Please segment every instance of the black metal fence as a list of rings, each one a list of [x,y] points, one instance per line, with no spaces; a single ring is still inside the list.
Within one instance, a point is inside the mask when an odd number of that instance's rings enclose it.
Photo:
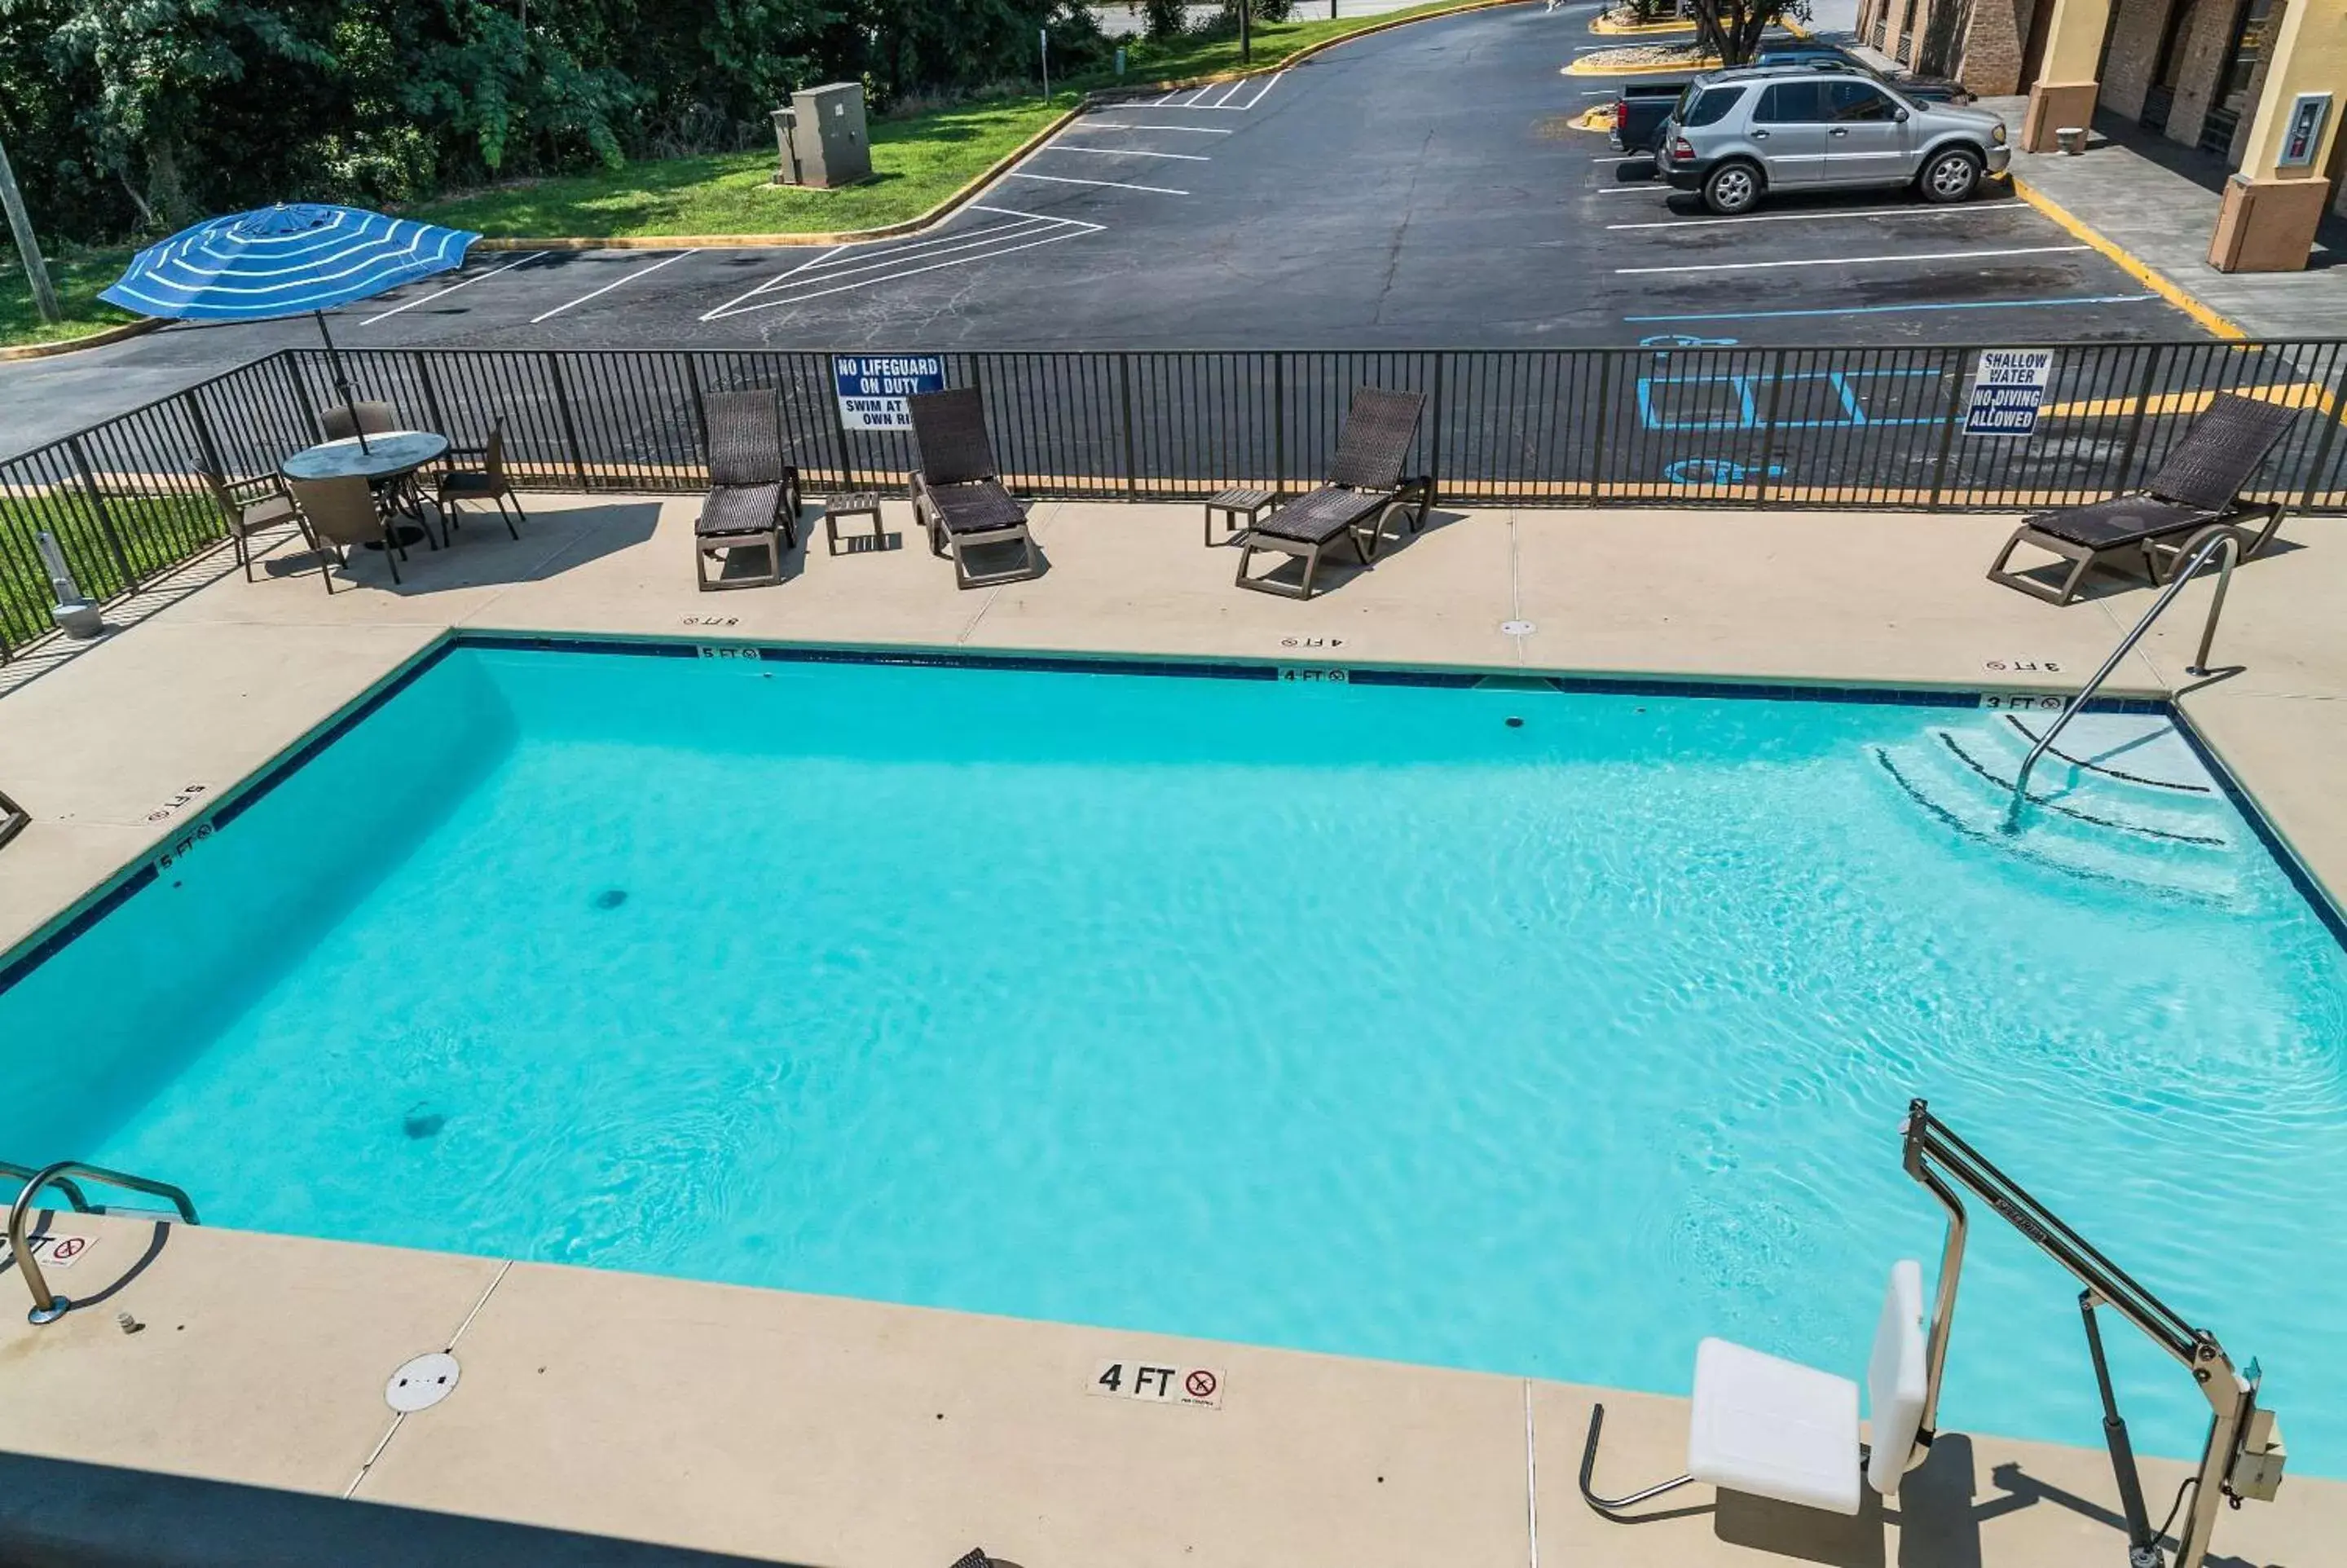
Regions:
[[[1956,347],[1768,349],[1686,344],[1608,350],[975,353],[944,354],[948,384],[982,388],[999,458],[1013,488],[1038,495],[1143,499],[1190,497],[1240,482],[1294,491],[1325,474],[1352,389],[1363,384],[1420,390],[1429,399],[1414,466],[1432,472],[1445,501],[1529,505],[1669,505],[2011,510],[2111,494],[2141,486],[2212,395],[2239,391],[2305,409],[2263,468],[2254,489],[2302,509],[2347,510],[2347,339],[2293,342],[2056,344],[2041,419],[2029,436],[1973,436],[1962,431],[1979,350]],[[692,491],[706,481],[701,397],[717,390],[773,388],[809,490],[900,484],[914,458],[906,435],[845,428],[834,395],[830,354],[799,351],[366,350],[341,354],[358,395],[391,402],[402,422],[477,446],[500,424],[518,482],[538,490]],[[55,533],[79,583],[94,599],[120,596],[220,539],[221,525],[200,474],[258,475],[321,437],[318,413],[335,400],[323,352],[288,349],[0,465],[0,651],[47,630],[48,586],[32,546],[36,531]]]

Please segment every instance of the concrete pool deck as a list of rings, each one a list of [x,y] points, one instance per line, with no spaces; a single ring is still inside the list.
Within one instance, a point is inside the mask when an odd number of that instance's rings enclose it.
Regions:
[[[224,1231],[58,1216],[54,1228],[103,1238],[53,1285],[91,1305],[43,1329],[0,1311],[1,1542],[186,1542],[190,1560],[283,1561],[370,1560],[367,1532],[446,1516],[506,1522],[524,1534],[455,1541],[438,1559],[612,1561],[600,1537],[807,1564],[942,1568],[974,1543],[1024,1568],[1102,1563],[1742,1564],[2000,1565],[2121,1560],[2112,1483],[2099,1450],[1950,1437],[1891,1509],[1844,1522],[1704,1491],[1660,1522],[1616,1525],[1592,1516],[1573,1490],[1592,1390],[1554,1383],[591,1271]],[[282,542],[252,585],[215,557],[146,596],[127,630],[82,651],[43,651],[0,671],[0,782],[35,820],[0,856],[0,948],[51,925],[93,888],[199,822],[206,802],[311,732],[450,629],[1100,653],[2056,691],[2074,688],[2149,601],[2137,588],[2057,610],[1983,579],[2010,518],[1885,514],[1497,509],[1455,512],[1307,604],[1235,590],[1235,551],[1201,546],[1197,507],[1045,502],[1034,527],[1051,568],[1040,580],[964,593],[922,546],[825,556],[821,531],[783,586],[702,595],[692,587],[692,498],[536,497],[519,544],[480,518],[449,552],[415,551],[395,592],[379,559],[362,556],[333,598]],[[2347,521],[2301,518],[2235,579],[2216,661],[2241,671],[2198,687],[2184,674],[2209,588],[2194,587],[2111,689],[2171,693],[2325,885],[2347,890],[2346,644],[2334,613],[2347,583]],[[2347,1483],[2297,1477],[2277,1502],[2224,1515],[2219,1552],[2257,1564],[2317,1564],[2347,1535]],[[1676,1471],[1684,1452],[1683,1401],[1611,1393],[1599,1487],[1618,1491]],[[1112,1356],[1216,1368],[1226,1380],[1221,1409],[1163,1409],[1086,1393],[1094,1368]],[[465,1376],[446,1404],[394,1421],[382,1389],[399,1362],[453,1344]],[[2162,1509],[2183,1470],[2159,1464],[2147,1484]],[[1957,1326],[1954,1355],[1988,1354]],[[346,1493],[385,1510],[323,1509]],[[200,1480],[193,1496],[152,1474]]]

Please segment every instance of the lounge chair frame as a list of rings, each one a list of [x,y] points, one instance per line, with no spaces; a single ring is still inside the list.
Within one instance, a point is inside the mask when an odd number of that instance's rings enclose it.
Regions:
[[[772,390],[710,394],[703,401],[711,478],[708,498],[694,528],[696,586],[701,592],[781,583],[784,549],[796,547],[795,519],[802,498],[797,467],[785,460],[779,408]],[[727,579],[723,564],[740,549],[764,549],[767,566],[763,572]],[[712,559],[720,562],[714,579],[706,569]]]
[[[1356,390],[1327,483],[1286,504],[1235,537],[1241,551],[1235,579],[1237,587],[1301,600],[1311,599],[1320,563],[1329,548],[1341,540],[1349,541],[1360,566],[1372,567],[1389,524],[1400,514],[1412,535],[1423,528],[1434,498],[1433,475],[1403,476],[1424,403],[1423,395],[1363,386]],[[1303,560],[1301,582],[1292,587],[1269,575],[1250,575],[1251,558],[1260,550]]]
[[[916,522],[926,530],[933,555],[952,560],[958,589],[965,589],[1038,578],[1043,569],[1026,518],[1029,504],[1011,497],[1002,485],[985,425],[982,396],[977,388],[955,388],[907,397],[920,466],[907,476]],[[1020,546],[1020,555],[1009,567],[985,571],[973,569],[968,551],[1009,545]]]
[[[2296,415],[2294,408],[2226,394],[2213,400],[2144,490],[2096,504],[2026,517],[2004,543],[1986,574],[1989,579],[2062,607],[2076,600],[2088,575],[2097,568],[2126,576],[2137,569],[2155,587],[2168,580],[2193,542],[2213,525],[2232,528],[2239,537],[2242,559],[2258,556],[2272,542],[2289,508],[2280,501],[2249,502],[2239,495]],[[2011,569],[2012,556],[2024,544],[2072,563],[2057,585]],[[2126,512],[2130,504],[2145,514],[2132,518]]]

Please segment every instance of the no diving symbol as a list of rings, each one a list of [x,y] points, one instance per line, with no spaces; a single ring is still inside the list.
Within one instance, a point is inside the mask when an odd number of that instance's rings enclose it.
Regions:
[[[1214,1374],[1208,1370],[1201,1368],[1189,1373],[1184,1383],[1186,1392],[1194,1399],[1208,1399],[1213,1397],[1218,1385]]]

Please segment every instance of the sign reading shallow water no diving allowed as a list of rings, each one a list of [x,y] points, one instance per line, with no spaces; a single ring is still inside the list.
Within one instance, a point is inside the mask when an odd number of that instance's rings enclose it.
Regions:
[[[1963,428],[1967,436],[2026,436],[2033,435],[2041,413],[2050,379],[2053,350],[1984,349],[1980,354]]]
[[[907,396],[945,389],[945,370],[941,355],[875,354],[834,356],[835,384],[842,424],[848,430],[907,430],[911,428]]]

